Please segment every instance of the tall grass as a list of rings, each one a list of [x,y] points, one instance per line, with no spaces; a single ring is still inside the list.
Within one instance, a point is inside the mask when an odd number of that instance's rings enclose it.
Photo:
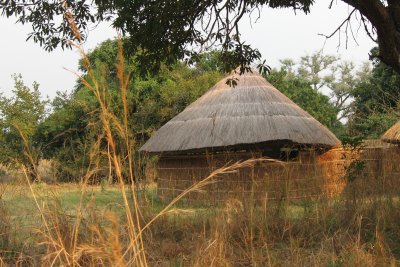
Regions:
[[[6,186],[2,184],[0,184],[0,248],[5,248],[9,246],[10,240],[10,229],[11,225],[10,223],[8,211],[4,203],[3,196],[5,192],[6,188]],[[2,262],[1,260],[0,263]]]
[[[41,221],[41,225],[37,230],[42,258],[38,261],[48,266],[57,266],[61,265],[74,266],[95,266],[99,265],[116,266],[149,266],[148,259],[148,252],[143,237],[153,223],[162,217],[172,213],[183,212],[172,208],[178,201],[191,192],[200,190],[218,176],[226,174],[244,166],[254,164],[255,160],[240,162],[222,168],[213,172],[202,181],[189,188],[159,212],[144,218],[138,199],[137,190],[136,162],[133,161],[136,145],[135,140],[129,130],[128,119],[128,105],[126,97],[130,74],[125,72],[122,45],[119,41],[119,48],[117,70],[117,75],[120,82],[121,100],[123,110],[122,119],[112,113],[108,103],[107,85],[104,78],[105,72],[99,79],[97,74],[91,67],[89,60],[81,48],[76,46],[81,53],[84,66],[87,72],[87,77],[79,76],[81,81],[95,96],[99,105],[98,114],[102,129],[101,133],[91,149],[90,157],[91,161],[90,167],[82,178],[79,185],[81,190],[80,200],[73,215],[65,213],[58,201],[44,201],[32,183],[30,171],[26,166],[22,166],[28,187]],[[87,194],[87,186],[90,179],[97,170],[99,163],[99,155],[107,154],[110,169],[117,180],[122,198],[124,216],[122,218],[116,214],[108,212],[99,217],[91,203],[85,204],[84,199]],[[25,147],[25,152],[28,159],[33,160],[29,144],[23,132],[19,131]],[[107,149],[105,152],[101,143],[106,142]],[[38,182],[40,182],[36,168],[35,173]]]
[[[222,167],[184,191],[170,203],[164,205],[156,211],[150,204],[138,199],[137,176],[137,164],[134,155],[137,145],[128,125],[129,112],[126,96],[130,74],[125,72],[122,47],[120,42],[117,71],[121,91],[122,117],[113,114],[108,103],[105,76],[98,78],[83,50],[79,47],[87,73],[87,78],[80,77],[81,81],[95,96],[99,104],[98,114],[101,122],[102,130],[90,151],[90,165],[79,184],[80,192],[78,204],[72,212],[64,209],[58,196],[52,198],[44,197],[36,185],[31,182],[28,168],[22,166],[33,203],[39,218],[34,231],[33,244],[22,241],[20,246],[13,246],[12,225],[9,209],[2,200],[2,184],[0,184],[0,266],[12,265],[43,266],[333,266],[396,266],[400,257],[400,206],[398,198],[366,198],[358,191],[351,196],[351,201],[345,196],[334,199],[323,199],[311,201],[270,203],[266,201],[263,205],[256,205],[250,196],[248,200],[228,199],[222,206],[208,209],[179,207],[179,201],[192,192],[197,192],[220,177],[265,159],[252,159]],[[90,195],[89,181],[99,167],[99,155],[105,154],[109,160],[110,171],[115,175],[122,201],[120,212],[101,212],[97,206],[95,198]],[[21,249],[9,257],[7,253],[12,246]],[[29,155],[28,142],[24,142]]]

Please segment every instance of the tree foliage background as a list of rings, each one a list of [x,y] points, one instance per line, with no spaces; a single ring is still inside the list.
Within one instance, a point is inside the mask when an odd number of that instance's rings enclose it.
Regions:
[[[102,177],[113,178],[109,171],[107,154],[102,152],[107,150],[99,117],[99,104],[92,91],[78,79],[74,90],[70,93],[61,92],[50,102],[41,98],[36,82],[31,89],[23,83],[21,76],[15,76],[15,87],[12,97],[1,96],[0,107],[1,117],[0,124],[1,128],[0,143],[3,152],[0,159],[1,164],[21,163],[29,167],[33,179],[36,179],[35,170],[40,159],[49,159],[56,164],[59,181],[75,181],[84,174],[89,167],[96,167],[97,173],[92,175],[95,183]],[[272,84],[301,107],[334,132],[339,137],[348,135],[377,138],[397,119],[400,79],[397,73],[380,61],[375,59],[371,68],[366,65],[356,68],[352,63],[343,61],[334,56],[323,54],[319,51],[296,59],[282,59],[280,69],[272,69],[266,77]],[[217,50],[199,55],[196,63],[189,67],[185,62],[178,62],[172,65],[162,65],[157,74],[149,73],[143,75],[140,62],[136,54],[125,58],[125,69],[131,73],[127,94],[130,134],[136,145],[132,154],[135,161],[145,163],[137,149],[160,127],[194,101],[223,77],[223,67],[221,55]],[[104,84],[107,89],[104,93],[108,108],[118,118],[122,119],[121,92],[116,70],[118,47],[116,40],[107,40],[87,54],[93,76],[89,76],[81,60],[80,68],[84,78],[89,80],[93,77]],[[143,169],[140,165],[136,177],[143,176]],[[45,108],[49,103],[51,108]]]
[[[197,67],[190,68],[183,63],[179,62],[169,67],[162,65],[158,74],[144,76],[139,74],[138,63],[135,55],[125,59],[125,67],[131,74],[128,87],[127,98],[129,117],[129,131],[136,142],[134,157],[140,157],[137,150],[149,137],[152,133],[181,111],[218,81],[222,76],[217,67],[210,56],[203,56]],[[94,161],[90,159],[95,152],[89,149],[97,142],[101,142],[98,138],[102,135],[100,121],[98,117],[98,103],[92,92],[77,80],[77,85],[72,94],[60,94],[52,101],[53,111],[39,127],[38,133],[42,141],[47,144],[43,150],[43,156],[61,163],[59,169],[61,179],[67,181],[76,179]],[[106,97],[110,111],[122,120],[122,110],[121,93],[115,68],[118,50],[117,41],[109,40],[104,42],[88,54],[89,61],[98,81],[103,80],[106,85]],[[108,159],[104,154],[100,159],[102,167],[98,170],[103,173],[108,173],[107,166]],[[85,72],[82,61],[80,67],[86,80],[91,78]]]

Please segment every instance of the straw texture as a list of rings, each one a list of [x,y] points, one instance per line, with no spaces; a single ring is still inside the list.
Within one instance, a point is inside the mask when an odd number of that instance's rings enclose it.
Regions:
[[[300,161],[292,162],[279,162],[261,161],[254,165],[241,168],[237,171],[214,178],[213,183],[203,187],[201,191],[193,192],[186,196],[184,201],[191,204],[218,205],[233,197],[243,202],[253,200],[260,204],[267,200],[271,201],[309,199],[334,196],[340,194],[345,186],[345,179],[343,179],[346,169],[346,162],[342,159],[343,149],[332,149],[321,155],[314,150],[302,151],[300,157]],[[157,195],[164,201],[168,202],[194,184],[202,180],[209,175],[211,171],[235,162],[262,157],[261,153],[240,152],[230,153],[223,153],[208,155],[179,155],[163,156],[158,160],[157,175]],[[314,162],[303,162],[303,158],[314,158]]]
[[[399,144],[400,142],[400,121],[399,121],[395,124],[385,132],[381,138],[382,141],[395,144]]]
[[[140,150],[153,153],[182,151],[206,148],[214,148],[248,144],[253,144],[271,141],[289,141],[300,144],[331,146],[340,144],[339,140],[324,126],[270,84],[258,72],[254,71],[235,77],[238,78],[237,85],[233,87],[226,84],[227,79],[233,77],[230,76],[221,80],[206,93],[158,130],[144,145]]]

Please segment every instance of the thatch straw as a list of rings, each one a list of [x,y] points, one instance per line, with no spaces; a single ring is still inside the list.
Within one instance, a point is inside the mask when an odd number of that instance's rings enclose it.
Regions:
[[[400,121],[399,121],[395,124],[382,135],[381,140],[385,142],[396,144],[399,144],[400,142]]]
[[[253,144],[271,141],[287,141],[300,144],[331,146],[341,143],[333,133],[270,84],[257,71],[246,73],[238,77],[237,85],[233,87],[226,84],[227,79],[232,78],[232,75],[220,81],[205,94],[158,130],[141,149],[141,151],[154,152],[169,152],[199,149],[224,147],[242,144]]]

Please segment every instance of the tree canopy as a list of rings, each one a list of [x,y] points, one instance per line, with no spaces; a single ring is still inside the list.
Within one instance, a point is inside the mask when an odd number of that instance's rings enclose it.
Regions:
[[[182,58],[195,59],[199,55],[194,47],[202,49],[215,45],[220,45],[222,61],[225,70],[233,69],[240,65],[242,70],[251,63],[262,58],[258,49],[250,47],[241,37],[241,30],[238,24],[244,17],[254,12],[259,13],[261,8],[267,6],[271,8],[288,8],[308,14],[314,0],[255,0],[251,1],[241,0],[205,0],[158,1],[138,0],[97,0],[93,1],[83,0],[54,0],[50,1],[40,0],[10,0],[0,2],[0,10],[3,16],[16,16],[19,23],[32,23],[33,30],[28,37],[39,43],[47,50],[51,50],[60,45],[65,48],[70,45],[69,40],[82,40],[86,38],[85,33],[91,23],[102,21],[111,21],[114,27],[129,38],[126,47],[131,54],[135,54],[146,69],[157,69],[164,63],[171,64]],[[358,13],[358,17],[368,35],[377,42],[379,49],[378,58],[400,73],[400,2],[395,0],[367,0],[363,1],[355,0],[341,0],[354,8],[333,33],[343,30],[348,31],[347,23]]]
[[[120,73],[115,69],[119,52],[116,40],[107,40],[88,53],[86,64],[83,60],[79,63],[84,77],[89,83],[78,81],[74,90],[70,93],[59,93],[51,104],[51,112],[46,112],[46,101],[41,100],[37,83],[31,89],[24,84],[21,76],[16,76],[14,93],[12,97],[0,96],[0,145],[3,152],[0,156],[0,163],[8,163],[17,162],[29,167],[34,180],[35,166],[40,158],[51,159],[53,163],[61,162],[58,167],[60,181],[70,181],[82,176],[85,169],[93,169],[99,172],[92,177],[105,177],[109,174],[107,154],[107,147],[101,117],[101,106],[93,91],[88,88],[88,83],[101,84],[104,103],[112,116],[121,122],[125,118],[122,99],[126,99],[127,107],[127,131],[134,146],[129,156],[134,158],[136,162],[143,162],[137,148],[150,137],[152,133],[185,108],[221,79],[222,59],[217,51],[201,54],[194,66],[189,66],[181,61],[169,66],[162,64],[157,74],[140,75],[140,65],[137,55],[124,58],[124,69],[131,74],[127,84],[126,97],[122,95],[119,78]],[[398,112],[399,84],[399,75],[376,58],[372,70],[363,66],[359,71],[349,62],[342,61],[336,57],[316,52],[310,55],[306,55],[297,60],[283,59],[281,69],[272,69],[266,78],[293,101],[342,138],[348,128],[350,134],[376,137],[390,125]],[[123,146],[123,140],[115,133],[116,146]],[[343,124],[340,119],[344,112],[343,107],[346,111],[347,124]],[[135,165],[135,171],[141,172],[144,168]],[[349,106],[345,99],[355,99]],[[326,89],[330,89],[331,95],[326,94]],[[125,159],[127,155],[121,155],[121,159]]]
[[[124,68],[131,73],[126,94],[128,113],[128,129],[131,141],[136,144],[132,152],[132,157],[140,157],[137,148],[156,130],[177,114],[206,91],[221,78],[221,73],[217,69],[213,54],[203,55],[199,64],[192,68],[181,62],[168,67],[162,65],[159,72],[155,75],[148,75],[144,77],[139,75],[138,64],[136,55],[125,58]],[[52,103],[53,111],[39,126],[38,134],[42,142],[47,145],[43,148],[43,157],[62,163],[58,167],[60,181],[69,181],[81,175],[82,170],[95,162],[101,166],[98,171],[107,173],[108,160],[106,156],[95,149],[101,149],[107,151],[106,142],[103,141],[104,137],[99,112],[99,103],[92,91],[78,80],[75,90],[72,94],[59,93]],[[118,76],[115,66],[117,64],[118,46],[116,40],[107,40],[88,53],[87,57],[90,64],[90,70],[94,75],[95,82],[104,84],[105,101],[108,109],[118,120],[123,121],[122,92],[120,88]],[[80,69],[84,72],[83,77],[90,82],[91,78],[81,60]],[[96,160],[92,160],[97,152]],[[116,134],[115,140],[120,140]],[[140,166],[134,169],[140,171]]]

